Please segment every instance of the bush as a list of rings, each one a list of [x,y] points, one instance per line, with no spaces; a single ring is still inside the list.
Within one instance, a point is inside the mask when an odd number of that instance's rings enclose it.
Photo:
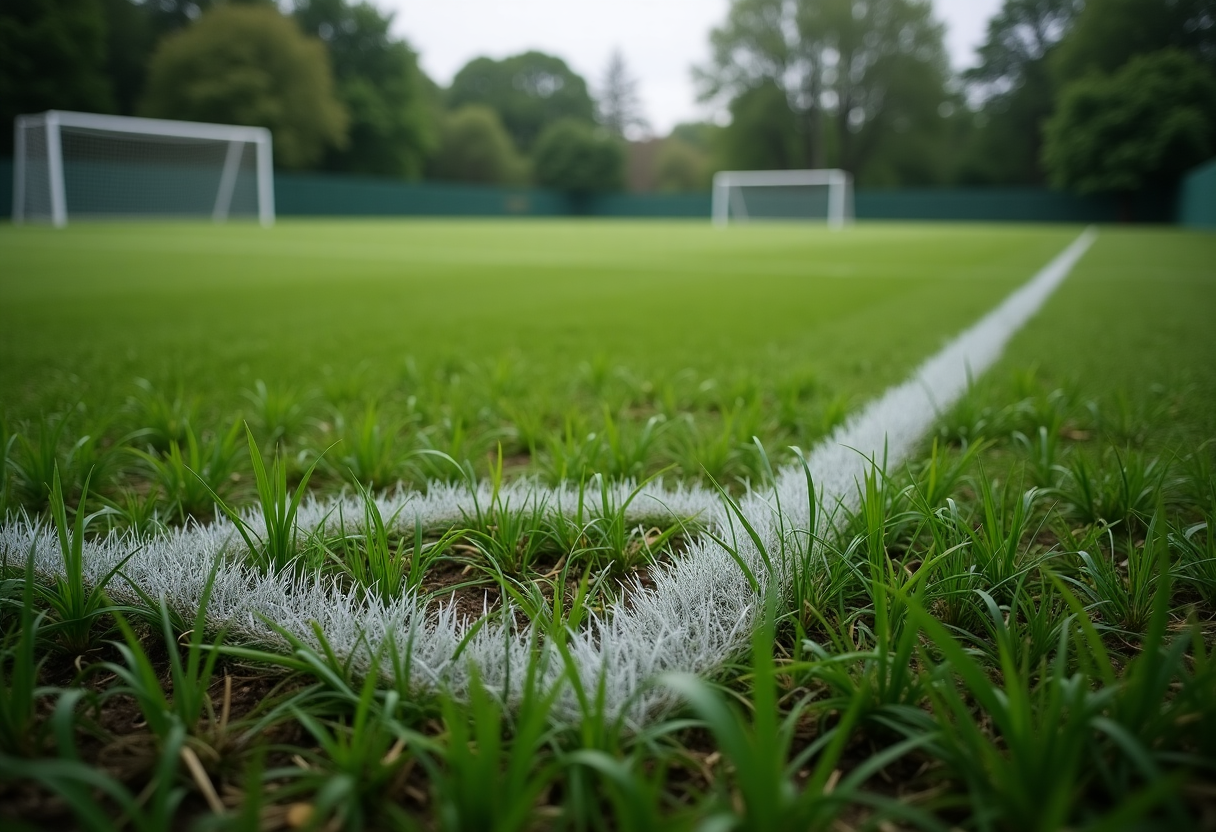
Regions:
[[[488,107],[470,104],[446,116],[442,128],[439,147],[431,163],[431,173],[436,179],[491,184],[510,184],[522,181],[525,177],[525,163],[517,154],[512,142],[496,113]]]
[[[335,97],[328,54],[322,42],[304,35],[294,22],[269,6],[222,6],[207,12],[192,27],[164,38],[152,58],[142,110],[148,116],[268,127],[273,132],[275,161],[286,167],[306,167],[318,159],[327,147],[342,147],[346,140],[347,114]]]
[[[594,104],[584,79],[576,73],[560,58],[534,51],[498,60],[482,57],[472,60],[455,75],[447,94],[447,105],[453,109],[468,105],[484,105],[495,110],[516,146],[525,153],[532,152],[539,137],[547,127],[564,118],[576,118],[591,123],[594,118]]]
[[[1112,76],[1092,75],[1072,83],[1062,91],[1059,109],[1046,125],[1043,160],[1055,185],[1084,193],[1127,193],[1171,186],[1187,170],[1211,157],[1216,150],[1216,81],[1206,69],[1182,51],[1166,50],[1133,59]]]
[[[704,191],[708,189],[710,184],[710,161],[707,153],[687,142],[673,136],[665,139],[657,155],[656,168],[656,183],[658,191],[671,193]]]
[[[576,119],[563,119],[553,124],[543,132],[537,142],[533,157],[534,173],[537,183],[543,186],[574,193],[587,193],[622,189],[624,181],[625,153],[621,143],[601,129]]]
[[[731,122],[722,131],[721,137],[723,160],[727,169],[749,170],[795,169],[808,166],[805,156],[798,119],[790,109],[784,92],[772,82],[765,82],[740,94],[729,103]]]

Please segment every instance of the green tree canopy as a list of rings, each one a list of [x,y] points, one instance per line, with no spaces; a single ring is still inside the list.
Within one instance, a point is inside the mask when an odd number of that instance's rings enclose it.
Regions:
[[[989,23],[985,42],[978,49],[979,64],[963,74],[972,94],[982,99],[982,118],[968,157],[962,163],[964,180],[976,184],[1040,184],[1044,178],[1041,166],[1042,124],[1054,111],[1056,84],[1050,65],[1050,59],[1061,40],[1071,28],[1082,5],[1081,0],[1005,0],[1002,7]]]
[[[655,164],[655,183],[657,191],[672,193],[706,191],[710,185],[710,158],[706,151],[673,135],[664,140],[658,152]]]
[[[1071,28],[1084,3],[1080,0],[1005,0],[1000,10],[988,23],[986,40],[977,50],[980,63],[963,75],[974,86],[986,87],[988,96],[1005,94],[1017,89],[1030,80],[1029,76],[1040,70],[1042,61]]]
[[[524,166],[497,114],[489,108],[479,105],[468,105],[444,116],[439,146],[429,165],[429,171],[436,179],[489,184],[508,184],[520,182],[524,177]]]
[[[566,118],[553,123],[538,137],[533,154],[534,177],[539,185],[574,193],[586,193],[619,190],[624,184],[625,153],[619,141],[594,125],[576,118]]]
[[[1166,50],[1133,59],[1117,72],[1108,76],[1092,75],[1071,83],[1062,93],[1058,111],[1045,129],[1044,162],[1055,184],[1082,193],[1127,193],[1173,185],[1183,172],[1216,154],[1216,81],[1204,67],[1182,51]]]
[[[1084,9],[1071,33],[1061,46],[1057,68],[1063,80],[1077,79],[1089,71],[1113,72],[1134,56],[1171,48],[1183,50],[1210,68],[1216,69],[1216,0],[1086,0]]]
[[[273,132],[275,161],[286,167],[305,167],[315,162],[328,147],[342,147],[345,141],[346,113],[334,95],[328,55],[322,42],[304,35],[296,24],[273,8],[221,5],[203,15],[197,23],[162,40],[152,60],[141,111],[149,116],[269,127]]]
[[[106,33],[103,9],[99,0],[5,0],[0,9],[0,118],[3,149],[11,154],[13,118],[17,115],[55,109],[69,109],[108,112],[113,108],[112,88],[105,73]]]
[[[789,107],[786,95],[772,80],[764,79],[756,86],[741,92],[729,102],[730,122],[721,133],[721,148],[724,165],[730,169],[747,170],[794,169],[808,166],[802,134],[804,127]]]
[[[831,150],[837,164],[863,177],[870,162],[915,130],[940,128],[939,106],[947,99],[948,66],[942,44],[942,27],[933,18],[929,0],[733,0],[725,24],[711,32],[712,59],[698,74],[703,98],[734,97],[769,82],[782,92],[799,123],[805,161],[816,168],[826,166]]]
[[[434,142],[433,114],[427,102],[425,82],[414,54],[407,44],[391,36],[390,29],[393,17],[364,2],[350,3],[345,0],[296,0],[294,16],[304,31],[320,38],[328,48],[338,95],[349,115],[348,142],[344,148],[332,147],[325,154],[322,166],[334,170],[413,177],[421,173],[424,160]]]
[[[215,0],[106,0],[101,0],[104,10],[107,33],[107,53],[106,70],[113,86],[116,109],[121,114],[134,114],[145,84],[149,61],[160,39],[170,33],[187,27],[203,13],[215,5]],[[269,5],[271,0],[242,0],[247,3],[263,3]]]
[[[573,71],[559,58],[534,51],[500,60],[476,58],[457,73],[448,92],[448,105],[454,109],[469,104],[479,104],[495,109],[519,149],[529,153],[542,132],[560,119],[570,118],[593,122],[595,107],[584,79]]]

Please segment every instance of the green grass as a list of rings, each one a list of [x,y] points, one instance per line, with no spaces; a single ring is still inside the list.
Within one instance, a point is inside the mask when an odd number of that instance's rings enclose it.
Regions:
[[[458,476],[453,467],[412,451],[440,451],[484,473],[497,443],[503,443],[509,471],[531,470],[545,477],[646,476],[674,464],[677,478],[713,477],[728,484],[761,476],[751,437],[775,449],[813,444],[863,401],[893,383],[1047,262],[1076,234],[1076,228],[875,226],[840,232],[789,226],[718,231],[700,223],[409,221],[364,222],[294,221],[270,229],[192,225],[79,225],[64,230],[0,227],[0,414],[20,436],[14,461],[19,502],[37,505],[50,478],[45,438],[91,437],[80,452],[61,458],[65,481],[78,485],[90,465],[123,466],[106,448],[151,446],[164,462],[140,462],[167,493],[161,517],[209,514],[178,461],[207,462],[209,485],[219,492],[226,467],[222,440],[237,419],[247,420],[263,443],[284,445],[291,460],[329,448],[317,486],[354,480],[378,486]],[[95,478],[101,497],[137,508],[101,471]]]
[[[411,373],[460,375],[467,386],[497,382],[551,406],[578,380],[612,389],[618,367],[655,386],[670,381],[694,391],[710,378],[722,386],[746,380],[767,387],[807,379],[826,394],[858,395],[879,391],[1048,261],[1076,232],[1068,228],[861,227],[842,234],[797,227],[750,228],[721,233],[701,223],[478,222],[410,221],[359,222],[285,221],[273,229],[187,225],[80,225],[58,232],[36,228],[0,228],[0,389],[10,418],[32,417],[80,398],[95,408],[124,402],[140,376],[170,393],[179,382],[210,411],[248,405],[240,393],[262,378],[272,387],[316,388],[329,393],[408,392]],[[470,364],[479,366],[488,378],[469,377]]]
[[[688,707],[641,730],[628,730],[599,710],[599,692],[569,673],[583,721],[573,725],[552,710],[556,693],[529,685],[508,708],[474,680],[469,697],[419,696],[395,655],[374,657],[384,672],[361,677],[317,635],[280,656],[225,642],[199,619],[171,617],[157,598],[117,612],[100,593],[74,650],[62,642],[76,615],[29,586],[24,552],[6,552],[0,597],[0,817],[54,828],[191,828],[504,829],[904,828],[968,830],[1198,828],[1211,816],[1216,741],[1213,532],[1216,504],[1216,237],[1165,230],[1105,229],[1088,256],[904,469],[873,473],[845,530],[797,529],[770,562],[801,561],[805,577],[769,606],[747,654],[714,679],[660,678]],[[64,232],[0,228],[0,448],[9,448],[2,488],[31,512],[54,511],[70,583],[79,575],[78,539],[117,517],[70,512],[88,473],[110,504],[154,508],[146,533],[199,514],[181,472],[198,467],[233,506],[260,500],[283,539],[299,533],[288,517],[297,483],[326,448],[308,487],[329,491],[405,478],[487,476],[496,487],[515,470],[582,474],[588,514],[543,528],[496,499],[447,535],[394,539],[374,522],[365,536],[306,543],[325,556],[296,564],[303,572],[381,593],[441,566],[518,598],[534,625],[560,646],[562,625],[574,626],[642,547],[590,474],[650,474],[672,462],[687,477],[699,466],[760,478],[768,463],[749,438],[808,445],[824,432],[823,414],[882,390],[1036,271],[1075,236],[1076,229],[866,225],[838,235],[798,227],[712,230],[678,223],[286,223],[268,234],[249,228],[79,226]],[[259,479],[237,447],[236,417],[247,418],[273,471]],[[505,470],[495,442],[526,457]],[[46,419],[79,399],[87,413]]]
[[[1104,229],[1098,241],[1044,309],[1013,340],[1005,358],[990,374],[990,383],[1001,389],[990,396],[1016,396],[1015,370],[1035,368],[1044,385],[1063,386],[1075,401],[1093,400],[1093,425],[1115,444],[1164,448],[1172,445],[1193,446],[1216,436],[1216,269],[1216,236],[1175,230]]]

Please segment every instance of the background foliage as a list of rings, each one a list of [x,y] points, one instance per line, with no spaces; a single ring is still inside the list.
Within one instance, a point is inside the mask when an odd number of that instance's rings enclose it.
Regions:
[[[437,179],[487,184],[509,184],[526,179],[525,161],[520,158],[497,113],[487,106],[471,104],[444,114],[437,148],[431,159],[429,173]]]
[[[293,16],[303,30],[324,41],[331,59],[337,95],[347,110],[349,121],[347,140],[343,147],[330,146],[321,162],[323,169],[414,178],[420,175],[427,155],[435,146],[436,134],[428,99],[427,83],[408,44],[394,38],[389,30],[394,17],[363,1],[352,5],[344,0],[298,0]]]
[[[579,119],[567,118],[553,123],[541,135],[537,141],[534,153],[535,178],[538,184],[577,193],[613,190],[621,188],[624,156],[620,143],[616,138]]]
[[[457,73],[447,94],[448,105],[454,108],[469,104],[481,104],[495,109],[517,146],[526,152],[530,150],[547,127],[561,119],[577,119],[589,122],[593,120],[595,108],[586,81],[574,72],[560,58],[533,51],[500,60],[481,58],[473,60]]]
[[[17,115],[48,109],[48,104],[63,109],[97,109],[108,111],[112,106],[112,90],[104,73],[106,28],[101,3],[95,0],[6,0],[0,15],[0,123],[10,126]],[[0,146],[6,154],[12,151],[12,130],[0,129]]]
[[[328,55],[321,41],[303,36],[298,27],[271,7],[221,6],[203,15],[197,24],[164,38],[151,60],[147,87],[140,109],[147,116],[207,122],[224,122],[269,127],[274,134],[274,157],[285,167],[306,167],[316,162],[327,148],[345,146],[348,115],[334,95]]]
[[[284,135],[284,162],[332,171],[456,181],[542,183],[537,171],[556,169],[533,158],[542,133],[561,120],[600,126],[622,142],[614,171],[596,186],[673,192],[705,190],[715,169],[843,167],[868,187],[1054,185],[1084,192],[1113,189],[1067,169],[1120,170],[1131,145],[1111,137],[1137,134],[1143,152],[1135,174],[1117,186],[1167,193],[1177,182],[1180,160],[1204,152],[1199,127],[1180,128],[1191,97],[1157,93],[1139,74],[1140,103],[1133,106],[1127,92],[1098,116],[1078,102],[1092,100],[1133,60],[1170,50],[1195,62],[1186,72],[1191,87],[1216,73],[1216,0],[1004,0],[970,66],[952,69],[943,48],[943,31],[931,0],[734,0],[710,38],[711,58],[695,70],[702,94],[724,117],[653,136],[644,118],[645,93],[618,49],[592,84],[558,56],[532,51],[499,59],[473,58],[443,90],[422,73],[413,47],[392,33],[393,16],[367,0],[292,0],[281,9],[267,0],[8,0],[0,10],[0,118],[55,108],[132,114],[153,97],[152,58],[168,40],[204,24],[222,6],[257,6],[269,39],[284,37],[283,17],[323,47],[309,50],[313,86],[330,84],[345,120],[330,106],[319,106],[319,133],[298,153],[292,133]],[[239,82],[222,50],[193,72],[196,82],[181,97],[205,95],[209,103],[158,103],[156,111],[204,111],[217,121],[262,123],[282,130],[282,117],[270,113],[295,107],[270,83],[253,96],[248,76]],[[1044,149],[1049,124],[1066,124],[1079,137],[1070,151]],[[575,143],[559,155],[577,156],[586,150],[586,130],[564,129],[553,135]],[[1175,138],[1146,138],[1138,119],[1149,110]],[[1187,152],[1164,151],[1178,136],[1186,132]],[[570,178],[555,185],[564,190],[585,189],[587,183]],[[485,114],[491,110],[510,141],[505,144]],[[11,134],[0,130],[0,153],[11,150]],[[249,55],[243,64],[274,74]]]
[[[1138,56],[1112,75],[1090,75],[1065,87],[1058,112],[1046,125],[1044,159],[1058,185],[1086,193],[1111,192],[1129,194],[1149,188],[1168,186],[1185,172],[1216,154],[1216,79],[1186,53],[1171,49]]]

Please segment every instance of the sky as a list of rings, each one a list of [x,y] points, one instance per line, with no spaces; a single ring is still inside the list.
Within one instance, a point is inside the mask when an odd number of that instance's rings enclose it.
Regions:
[[[662,136],[676,123],[713,118],[715,111],[697,102],[689,68],[708,59],[708,32],[724,20],[730,0],[373,0],[379,7],[396,12],[394,28],[419,54],[422,67],[436,82],[446,86],[465,63],[477,56],[503,57],[533,49],[560,56],[596,89],[612,52],[619,49],[632,76],[637,79],[643,109],[653,131]],[[983,40],[988,20],[1001,6],[1001,0],[934,0],[935,13],[947,26],[946,46],[956,70],[974,64],[974,50]]]

